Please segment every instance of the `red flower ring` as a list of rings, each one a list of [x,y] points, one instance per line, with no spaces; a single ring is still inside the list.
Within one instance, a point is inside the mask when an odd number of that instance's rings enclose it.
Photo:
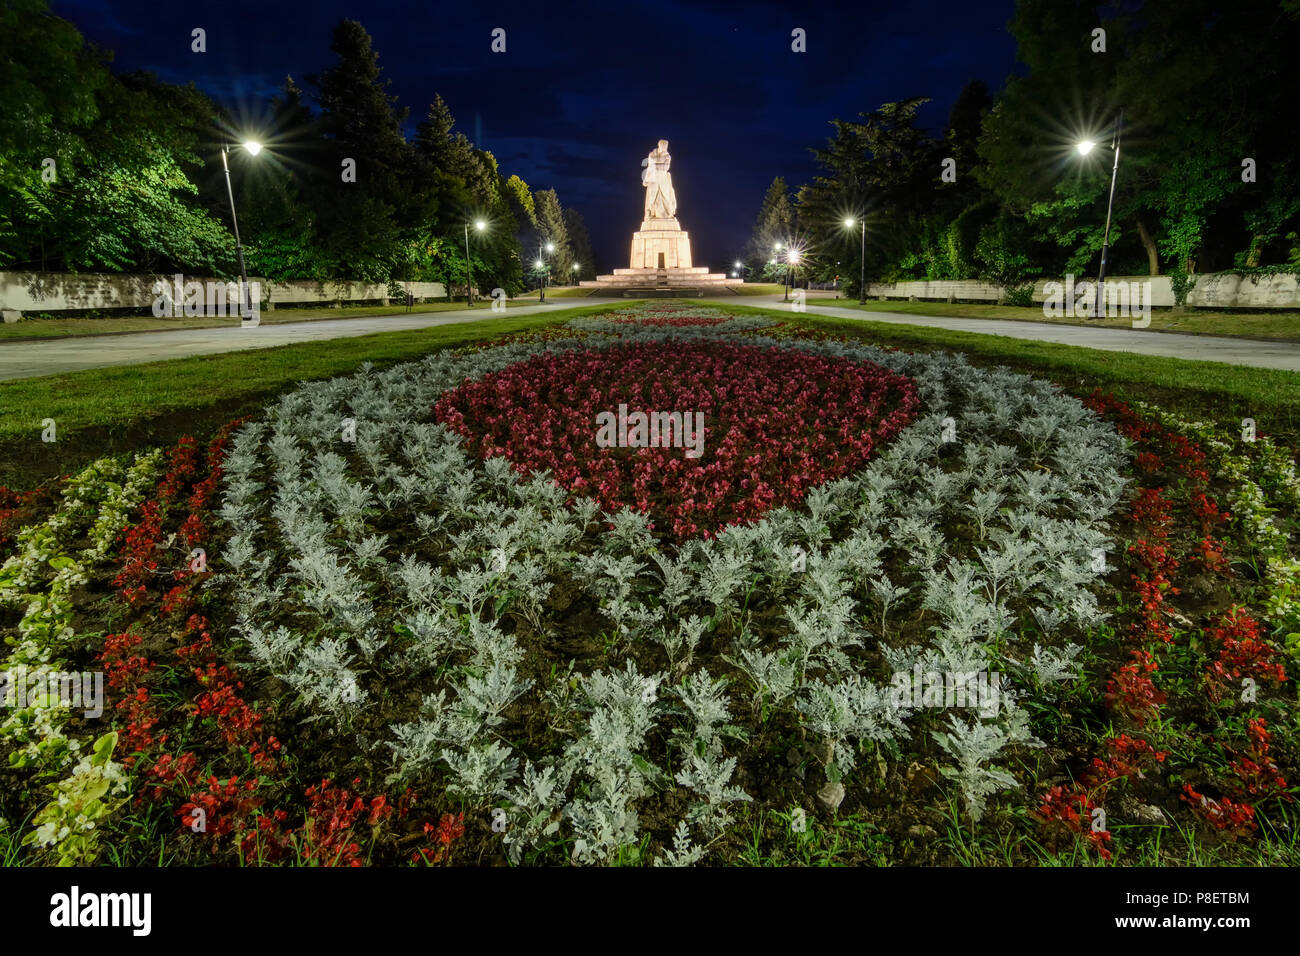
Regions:
[[[769,508],[801,502],[810,489],[861,470],[877,449],[895,437],[914,417],[920,404],[912,381],[878,366],[788,349],[710,342],[629,344],[542,354],[448,391],[435,405],[435,417],[463,437],[470,451],[482,457],[505,456],[522,475],[545,468],[570,492],[591,497],[608,512],[627,506],[651,516],[652,524],[678,541],[696,534],[711,535],[727,525],[757,521]],[[672,431],[658,432],[658,447],[637,447],[637,413],[681,413],[687,435],[674,445],[667,440]],[[691,433],[696,422],[703,423],[703,441],[694,445]],[[613,424],[624,405],[626,429]]]

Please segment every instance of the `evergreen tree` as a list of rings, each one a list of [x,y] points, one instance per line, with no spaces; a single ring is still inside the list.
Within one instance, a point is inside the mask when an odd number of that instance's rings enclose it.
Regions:
[[[418,167],[401,130],[407,111],[398,109],[383,77],[369,36],[359,22],[343,19],[334,31],[331,49],[338,61],[322,75],[311,78],[321,109],[320,126],[333,147],[335,178],[327,178],[318,198],[318,240],[331,273],[375,282],[393,277],[407,254],[403,246],[427,222],[427,210],[421,196],[412,195],[409,185]],[[345,160],[355,161],[356,182],[344,180]]]
[[[585,222],[580,212],[573,208],[565,208],[564,213],[565,224],[575,262],[579,267],[569,278],[574,281],[594,279],[600,270]]]
[[[771,277],[776,274],[769,263],[774,257],[773,247],[778,243],[784,245],[790,243],[795,233],[795,212],[784,177],[777,176],[771,183],[764,197],[745,251],[745,260],[749,276],[753,278],[762,276]],[[777,268],[780,273],[784,275],[783,268]]]
[[[554,246],[553,252],[543,254],[543,260],[548,265],[552,284],[566,284],[574,260],[563,210],[555,189],[539,191],[533,195],[538,221],[539,245],[550,244]]]

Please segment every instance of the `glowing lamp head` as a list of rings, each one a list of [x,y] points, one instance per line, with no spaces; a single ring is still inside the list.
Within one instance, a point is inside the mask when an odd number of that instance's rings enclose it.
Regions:
[[[544,268],[544,263],[541,259],[537,259],[535,263],[535,268],[540,269]]]
[[[1096,144],[1090,140],[1084,140],[1076,144],[1076,149],[1080,155],[1088,155],[1094,148]]]
[[[851,217],[844,220],[844,224],[846,228],[853,228],[856,224],[856,220]]]
[[[545,247],[546,252],[550,253],[554,251],[554,244],[548,242]]]
[[[259,142],[252,140],[248,140],[242,144],[244,149],[252,156],[257,156],[261,151],[263,147]]]
[[[482,220],[478,220],[474,223],[476,230],[483,231],[486,227],[486,222]]]

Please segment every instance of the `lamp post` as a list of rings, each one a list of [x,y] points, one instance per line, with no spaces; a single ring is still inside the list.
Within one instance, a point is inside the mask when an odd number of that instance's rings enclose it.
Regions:
[[[792,268],[799,263],[800,254],[797,249],[792,248],[788,251],[787,258],[786,284],[787,286],[785,301],[789,301],[789,292],[792,287]]]
[[[464,223],[464,229],[466,256],[467,288],[467,307],[473,308],[472,291],[472,284],[468,230],[469,223]],[[486,223],[482,220],[476,220],[474,224],[477,231],[483,231],[486,227]]]
[[[1094,307],[1094,318],[1101,318],[1103,314],[1104,292],[1104,285],[1108,254],[1109,235],[1120,154],[1120,141],[1123,117],[1121,109],[1114,124],[1112,142],[1113,158],[1112,175],[1108,200],[1107,213]],[[1096,144],[1088,139],[1075,144],[1080,155],[1088,155]]]
[[[232,217],[232,222],[236,243],[236,248],[241,277],[241,315],[245,318],[251,318],[252,312],[245,262],[239,232],[227,155],[231,144],[223,143],[221,153]],[[261,144],[251,139],[241,144],[250,155],[255,156],[262,150]]]
[[[860,297],[859,304],[864,306],[865,302],[865,220],[861,220],[861,227],[860,271]],[[856,222],[854,218],[849,218],[845,220],[844,225],[849,229],[853,228]]]
[[[538,269],[542,271],[542,279],[539,285],[539,303],[545,302],[545,291],[549,276],[549,267],[544,260],[542,256],[542,248],[539,246],[539,256],[536,265]],[[553,243],[547,242],[544,246],[544,251],[548,254],[553,253],[555,248]]]

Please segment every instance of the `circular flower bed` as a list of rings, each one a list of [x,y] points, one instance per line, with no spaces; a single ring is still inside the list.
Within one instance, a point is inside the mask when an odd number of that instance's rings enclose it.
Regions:
[[[679,538],[755,519],[774,506],[801,502],[809,489],[858,470],[913,417],[919,404],[915,389],[906,379],[872,364],[784,349],[704,342],[687,344],[638,343],[597,350],[542,354],[451,390],[436,404],[435,415],[464,438],[469,449],[484,458],[504,454],[521,475],[548,470],[570,492],[589,495],[607,512],[629,506],[652,517]],[[601,447],[599,421],[615,429],[615,447]],[[639,414],[645,418],[641,434],[627,434]]]
[[[395,779],[463,801],[469,814],[502,808],[509,854],[539,853],[561,832],[577,862],[605,862],[648,829],[681,860],[692,857],[692,839],[725,839],[737,805],[756,799],[771,807],[862,801],[862,790],[844,787],[865,745],[882,761],[916,733],[934,733],[974,818],[1010,780],[994,761],[1034,741],[1020,698],[1052,696],[1052,686],[1071,677],[1083,634],[1104,620],[1095,595],[1111,546],[1106,526],[1124,492],[1122,439],[1078,401],[1022,374],[969,367],[959,356],[892,353],[856,343],[773,338],[735,326],[655,328],[575,320],[584,337],[489,347],[299,387],[235,437],[225,467],[223,516],[233,534],[216,561],[248,652],[304,717],[338,729],[342,745],[386,748]],[[594,446],[595,414],[622,400],[652,410],[703,411],[718,440],[701,459]],[[917,697],[896,694],[898,675],[1003,671],[1002,688],[977,711],[947,711],[940,726]],[[689,531],[699,511],[669,512],[663,474],[675,460],[686,477],[724,461],[704,486],[714,526],[739,518],[710,537],[656,538],[640,505],[661,506],[677,532]],[[756,476],[790,474],[792,485],[738,509],[750,458]],[[802,433],[823,414],[838,448]],[[656,488],[636,469],[642,457],[662,465]],[[777,767],[768,756],[778,740],[791,753]]]

